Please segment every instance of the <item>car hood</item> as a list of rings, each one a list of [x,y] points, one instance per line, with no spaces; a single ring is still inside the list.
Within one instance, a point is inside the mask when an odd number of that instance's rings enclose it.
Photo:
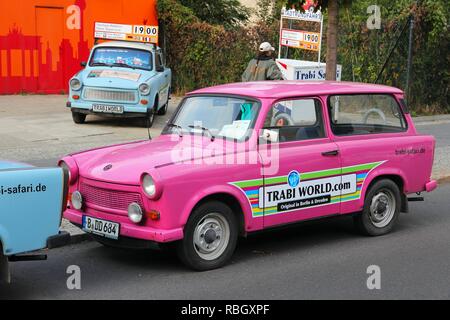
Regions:
[[[121,68],[97,67],[95,68],[89,68],[82,71],[78,76],[81,79],[84,86],[93,87],[104,87],[126,89],[137,89],[140,84],[147,81],[157,74],[153,71],[149,71],[126,68]]]
[[[195,145],[189,142],[189,145],[172,135],[164,135],[149,141],[142,141],[96,149],[72,155],[78,166],[80,177],[112,183],[131,185],[139,185],[141,175],[145,172],[159,167],[187,161],[201,157],[205,146],[203,142]],[[214,154],[224,154],[226,151],[222,144],[218,144],[214,149]]]

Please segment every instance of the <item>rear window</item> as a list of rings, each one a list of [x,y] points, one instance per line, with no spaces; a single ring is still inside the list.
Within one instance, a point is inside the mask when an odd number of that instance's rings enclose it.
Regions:
[[[406,123],[401,109],[394,97],[390,95],[378,94],[363,94],[359,95],[335,95],[329,97],[329,105],[332,131],[336,135],[352,135],[402,132],[406,130]]]

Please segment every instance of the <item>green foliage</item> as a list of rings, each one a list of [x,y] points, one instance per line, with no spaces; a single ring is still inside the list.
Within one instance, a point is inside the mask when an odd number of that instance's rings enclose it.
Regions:
[[[323,12],[325,12],[328,6],[329,2],[328,0],[285,0],[284,2],[286,3],[286,7],[291,8],[295,8],[296,10],[303,11],[303,5],[310,2],[314,2],[315,4],[314,6],[315,10],[319,10],[319,9]],[[342,7],[347,8],[351,6],[353,2],[352,0],[338,0],[338,5]]]
[[[249,17],[249,9],[240,4],[239,0],[216,0],[212,1],[206,0],[179,0],[179,3],[186,7],[191,8],[197,17],[201,20],[208,23],[216,25],[221,25],[228,29],[236,26],[243,22],[247,22]]]
[[[250,59],[255,55],[258,44],[263,41],[275,41],[278,30],[275,23],[269,26],[262,23],[252,26],[235,25],[232,29],[227,29],[222,26],[204,22],[195,15],[193,10],[182,5],[178,0],[158,0],[159,19],[164,33],[168,65],[173,69],[173,85],[176,91],[182,93],[206,86],[231,82],[240,81],[241,75]]]
[[[388,54],[395,41],[399,37],[398,47],[394,50],[391,58],[387,60],[386,69],[382,74],[379,83],[390,85],[405,89],[406,83],[408,43],[408,25],[403,35],[399,36],[401,28],[406,24],[411,11],[414,15],[413,59],[409,100],[410,107],[420,113],[441,112],[450,112],[449,98],[450,74],[449,76],[450,64],[448,21],[449,11],[446,0],[426,0],[419,2],[419,6],[415,6],[415,1],[405,0],[394,1],[382,0],[374,1],[381,9],[381,16],[382,22],[380,30],[368,30],[366,24],[368,16],[367,7],[374,4],[373,0],[354,1],[351,9],[340,10],[339,40],[338,49],[338,62],[343,65],[343,79],[352,81],[371,82],[375,81]]]
[[[446,0],[421,0],[418,7],[413,0],[360,0],[356,1],[339,1],[338,63],[342,65],[343,74],[341,79],[349,81],[375,82],[389,51],[412,11],[415,15],[412,79],[409,102],[411,110],[418,113],[450,112],[449,98],[450,78],[450,34],[448,29],[449,7]],[[232,27],[227,23],[221,24],[220,20],[208,20],[193,7],[188,7],[180,4],[187,0],[158,0],[159,17],[164,35],[168,62],[174,73],[174,89],[181,93],[202,87],[224,83],[238,81],[248,62],[256,53],[257,45],[264,41],[270,41],[275,47],[278,43],[279,31],[279,17],[281,8],[288,0],[258,0],[257,21],[253,24],[232,23]],[[408,32],[405,32],[381,76],[379,83],[405,88],[408,44]],[[382,24],[380,30],[369,30],[366,23],[369,16],[367,7],[374,4],[380,5]],[[291,50],[290,54],[292,58],[316,60],[303,50]],[[325,61],[327,15],[325,11],[324,20],[324,31],[322,45],[322,61]],[[327,7],[326,1],[320,1],[323,9]],[[351,7],[345,6],[345,2],[352,2]]]

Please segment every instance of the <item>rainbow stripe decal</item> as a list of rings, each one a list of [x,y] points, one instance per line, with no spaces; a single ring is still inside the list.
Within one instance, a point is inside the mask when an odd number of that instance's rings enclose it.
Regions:
[[[367,176],[370,171],[384,163],[385,161],[376,162],[346,167],[310,172],[301,172],[293,171],[286,175],[267,178],[264,186],[264,179],[257,179],[234,182],[230,183],[240,189],[246,196],[252,208],[252,217],[260,217],[264,215],[273,215],[313,207],[332,204],[339,202],[343,202],[352,201],[360,199],[362,187]]]

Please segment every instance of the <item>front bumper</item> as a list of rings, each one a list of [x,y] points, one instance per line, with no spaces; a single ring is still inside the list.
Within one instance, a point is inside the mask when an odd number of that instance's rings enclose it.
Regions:
[[[91,114],[99,116],[115,117],[126,118],[130,118],[145,117],[149,114],[153,107],[154,106],[144,106],[140,104],[126,105],[120,104],[124,106],[124,113],[119,114],[109,113],[101,113],[92,111],[92,103],[84,102],[73,102],[69,101],[66,103],[66,107],[70,108],[72,112],[76,112],[86,114]],[[119,105],[119,103],[103,103],[106,104]]]
[[[138,225],[131,223],[125,223],[119,219],[115,220],[113,215],[108,215],[87,213],[87,215],[100,219],[112,221],[120,224],[120,237],[124,237],[145,240],[161,243],[166,243],[176,241],[182,239],[184,236],[182,228],[170,229],[167,230],[163,229],[158,229],[143,225]],[[83,212],[71,209],[67,209],[64,213],[64,217],[77,226],[82,226],[82,220]]]
[[[431,192],[437,188],[437,182],[436,180],[432,180],[428,182],[425,186],[425,188],[427,192]]]
[[[50,249],[51,249],[64,246],[69,243],[70,243],[71,237],[69,233],[65,231],[60,231],[59,234],[52,236],[47,239],[47,248]]]

